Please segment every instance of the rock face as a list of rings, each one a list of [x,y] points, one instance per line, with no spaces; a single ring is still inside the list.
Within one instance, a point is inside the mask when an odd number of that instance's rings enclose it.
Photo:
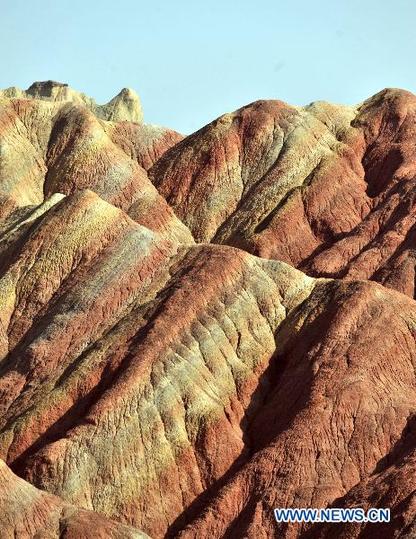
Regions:
[[[0,491],[1,513],[1,535],[3,539],[26,538],[32,537],[47,538],[58,537],[68,539],[79,539],[83,537],[96,537],[100,539],[144,539],[149,537],[128,526],[113,522],[95,513],[79,509],[64,502],[55,496],[40,491],[12,473],[5,463],[0,460]]]
[[[105,105],[97,105],[93,99],[83,93],[75,91],[66,84],[48,80],[50,81],[37,82],[33,83],[27,90],[22,90],[16,87],[12,87],[5,90],[0,91],[0,97],[26,99],[32,99],[64,103],[75,103],[84,105],[98,117],[104,120],[111,121],[118,121],[143,122],[143,114],[139,96],[131,89],[125,88],[116,96]]]
[[[108,122],[97,117],[92,101],[63,85],[36,82],[24,95],[33,95],[35,99],[0,99],[0,218],[7,219],[11,222],[26,208],[39,205],[54,193],[70,194],[75,191],[90,188],[105,200],[122,209],[139,222],[155,231],[188,243],[193,241],[190,231],[175,215],[172,210],[150,181],[142,164],[148,167],[180,136],[165,129],[124,121],[118,122]],[[124,90],[105,107],[112,111],[118,109],[128,111],[133,93]],[[6,95],[13,93],[7,89]]]
[[[400,90],[384,90],[355,109],[318,102],[302,108],[290,106],[278,101],[260,101],[218,119],[172,148],[150,169],[150,175],[159,191],[167,200],[181,219],[188,225],[197,241],[209,241],[237,246],[262,257],[284,260],[316,276],[375,280],[414,297],[414,233],[416,214],[414,210],[416,171],[414,148],[416,133],[416,96]]]
[[[354,109],[319,102],[300,109],[277,101],[260,101],[222,117],[189,137],[137,122],[131,109],[135,94],[123,91],[100,112],[90,99],[59,83],[35,83],[27,91],[5,90],[0,100],[0,435],[0,537],[60,537],[246,538],[407,537],[415,533],[416,302],[414,297],[414,190],[415,96],[399,90],[385,90]],[[391,507],[390,524],[275,524],[274,507],[332,507]]]

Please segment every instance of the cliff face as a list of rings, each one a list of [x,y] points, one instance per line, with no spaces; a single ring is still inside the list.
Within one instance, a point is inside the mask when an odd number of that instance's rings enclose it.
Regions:
[[[354,109],[319,102],[300,109],[277,101],[259,101],[223,117],[185,139],[173,131],[138,123],[135,94],[123,91],[100,111],[91,99],[60,83],[34,83],[26,92],[8,89],[0,97],[0,459],[0,528],[4,537],[201,537],[224,538],[405,537],[414,532],[416,364],[413,230],[415,97],[405,91],[385,90]],[[391,507],[390,525],[276,525],[273,516],[274,507],[323,507],[332,506]]]

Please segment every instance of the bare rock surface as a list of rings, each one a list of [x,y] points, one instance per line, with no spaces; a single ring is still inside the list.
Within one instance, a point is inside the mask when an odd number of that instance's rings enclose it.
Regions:
[[[37,489],[12,473],[5,463],[0,459],[0,492],[1,514],[0,520],[1,532],[1,537],[5,539],[13,539],[17,538],[30,539],[34,537],[45,539],[59,538],[66,539],[78,539],[90,537],[95,537],[101,539],[146,539],[148,536],[129,526],[110,521],[101,515],[92,512],[79,509],[64,502],[57,497]]]
[[[132,218],[154,230],[185,243],[193,242],[192,236],[187,228],[177,217],[149,180],[145,169],[141,166],[140,162],[148,166],[168,148],[180,136],[167,130],[125,121],[112,122],[104,121],[86,98],[64,85],[47,86],[43,83],[26,92],[23,99],[19,92],[6,90],[0,100],[0,219],[12,221],[22,208],[42,204],[47,198],[55,193],[69,194],[81,189],[91,189],[104,199],[126,211]],[[120,99],[130,99],[130,93],[122,91],[110,104]],[[128,135],[116,134],[121,131]]]
[[[317,102],[305,107],[293,107],[279,101],[258,101],[231,114],[226,114],[173,147],[150,169],[150,177],[180,218],[188,225],[197,241],[209,241],[237,246],[263,257],[284,260],[315,276],[372,279],[412,296],[414,292],[415,163],[414,142],[415,138],[416,98],[412,93],[388,88],[355,108]]]
[[[412,537],[416,534],[416,456],[415,451],[416,439],[415,418],[413,414],[409,419],[401,438],[386,457],[380,461],[373,474],[356,485],[343,497],[335,502],[338,507],[362,507],[366,509],[373,507],[388,507],[391,511],[391,523],[358,524],[352,523],[341,528],[333,524],[322,526],[315,525],[304,535],[305,539],[312,538],[341,538],[346,539],[362,537],[370,538],[389,537],[399,538]]]
[[[77,91],[68,86],[67,84],[49,80],[50,81],[41,81],[33,83],[27,90],[22,90],[16,87],[12,87],[5,90],[0,90],[0,97],[26,99],[32,99],[63,103],[68,102],[81,104],[87,107],[98,117],[104,120],[113,121],[120,121],[143,122],[143,114],[140,99],[134,90],[127,88],[122,89],[120,93],[104,105],[97,105],[95,101],[85,94]]]
[[[92,100],[62,84],[49,82],[33,84],[26,92],[10,88],[0,95],[0,496],[0,537],[26,538],[131,537],[217,539],[411,537],[415,532],[416,303],[414,298],[415,96],[400,90],[385,90],[354,108],[320,102],[296,108],[279,101],[260,101],[220,118],[186,138],[173,131],[137,122],[131,115],[135,94],[124,91],[100,111]],[[390,524],[275,524],[274,507],[330,507],[391,507]]]

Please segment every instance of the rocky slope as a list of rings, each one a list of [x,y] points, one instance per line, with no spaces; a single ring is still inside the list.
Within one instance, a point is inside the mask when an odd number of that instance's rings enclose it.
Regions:
[[[400,90],[385,90],[357,107],[344,107],[318,102],[302,108],[290,106],[278,101],[259,101],[230,114],[225,115],[170,149],[150,170],[152,180],[180,218],[188,225],[197,241],[209,241],[237,246],[262,257],[284,260],[316,276],[374,280],[413,296],[414,290],[415,177],[414,143],[416,135],[416,96]]]
[[[0,460],[0,491],[1,513],[1,537],[5,539],[13,539],[21,537],[28,537],[45,538],[60,537],[64,539],[79,539],[85,537],[95,537],[101,539],[144,539],[148,537],[129,526],[111,521],[93,512],[82,510],[64,502],[57,497],[38,490],[12,473],[5,463]]]
[[[317,103],[300,109],[277,101],[260,101],[224,116],[189,137],[139,122],[134,93],[124,91],[101,110],[90,99],[58,83],[34,83],[26,92],[8,89],[0,97],[0,459],[0,537],[82,537],[225,538],[406,537],[415,532],[416,303],[414,299],[413,172],[415,97],[404,91],[386,90],[356,108]],[[276,525],[273,516],[274,507],[324,507],[329,506],[392,507],[390,524]]]
[[[116,96],[105,105],[99,105],[91,98],[85,94],[75,91],[66,84],[53,81],[47,81],[43,82],[34,82],[26,91],[16,87],[12,87],[4,90],[0,90],[0,97],[15,99],[32,99],[52,102],[69,103],[76,103],[85,106],[98,117],[104,120],[113,121],[118,121],[143,122],[143,114],[139,96],[131,89],[125,88]]]

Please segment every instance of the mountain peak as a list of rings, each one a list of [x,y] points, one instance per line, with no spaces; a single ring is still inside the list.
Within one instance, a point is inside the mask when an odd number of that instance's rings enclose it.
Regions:
[[[111,121],[129,121],[139,123],[143,123],[143,114],[140,99],[136,92],[129,88],[124,88],[113,98],[107,103],[103,105],[97,104],[95,100],[87,95],[72,88],[66,83],[50,80],[45,81],[35,81],[25,90],[15,87],[8,88],[0,91],[0,97],[11,98],[35,99],[56,102],[71,102],[84,105],[92,111],[95,115],[101,119]]]

